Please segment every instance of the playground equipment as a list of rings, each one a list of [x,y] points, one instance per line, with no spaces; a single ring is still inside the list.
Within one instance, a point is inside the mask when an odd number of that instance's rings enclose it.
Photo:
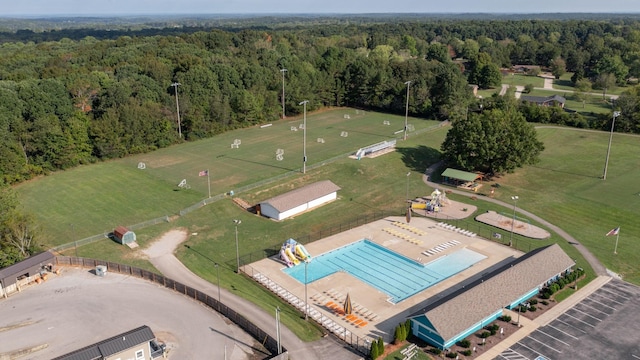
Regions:
[[[436,188],[431,194],[431,198],[425,205],[426,211],[431,212],[440,212],[441,208],[450,203],[446,196],[446,193]]]
[[[312,257],[311,256],[303,245],[298,243],[293,239],[290,238],[284,242],[281,248],[280,254],[280,258],[290,267],[300,264],[300,261],[310,262]]]

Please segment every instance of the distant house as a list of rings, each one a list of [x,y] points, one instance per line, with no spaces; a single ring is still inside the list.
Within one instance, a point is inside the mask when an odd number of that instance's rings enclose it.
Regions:
[[[337,192],[341,188],[329,180],[325,180],[302,187],[261,202],[258,207],[259,212],[265,216],[277,220],[283,220],[287,218],[327,203],[337,198]]]
[[[163,351],[155,342],[155,336],[149,327],[145,325],[115,336],[77,350],[62,356],[57,357],[51,360],[109,360],[124,359],[145,360],[155,358],[161,356]]]
[[[516,259],[500,268],[465,286],[444,297],[434,301],[430,299],[421,304],[424,308],[410,316],[412,334],[440,349],[446,349],[479,330],[502,315],[504,308],[513,309],[534,296],[549,282],[570,271],[575,263],[556,243],[532,251]]]
[[[520,99],[523,101],[537,104],[541,106],[559,106],[563,109],[566,101],[564,97],[556,95],[545,97],[536,96],[522,95]]]
[[[136,237],[135,233],[122,226],[120,226],[115,229],[113,233],[114,239],[122,244],[128,244],[132,243],[136,241]]]
[[[0,293],[5,297],[16,291],[20,291],[21,287],[29,283],[33,282],[36,278],[40,278],[41,273],[49,268],[54,259],[54,255],[49,252],[43,252],[34,255],[10,266],[0,269]]]

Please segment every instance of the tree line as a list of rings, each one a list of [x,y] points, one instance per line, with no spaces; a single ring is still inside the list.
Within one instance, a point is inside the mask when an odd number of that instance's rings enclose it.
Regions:
[[[20,41],[9,41],[5,33],[0,48],[0,182],[3,188],[36,176],[92,162],[152,151],[176,143],[209,137],[228,130],[277,120],[281,115],[282,69],[286,69],[284,81],[286,116],[301,114],[300,100],[309,100],[308,111],[330,106],[351,106],[404,115],[409,80],[409,111],[412,116],[460,121],[458,136],[465,133],[462,120],[469,121],[467,128],[487,127],[498,122],[527,137],[531,132],[522,121],[545,122],[607,130],[612,116],[586,118],[557,109],[510,103],[502,97],[475,99],[468,84],[478,84],[482,89],[501,85],[501,68],[517,64],[531,64],[575,73],[573,81],[579,86],[621,86],[640,75],[640,21],[623,18],[610,21],[582,20],[464,20],[411,18],[399,23],[376,18],[369,21],[324,21],[321,25],[297,21],[244,28],[198,30],[192,27],[150,33],[151,29],[110,38],[98,32],[76,39],[64,37],[56,40],[37,32],[15,32]],[[0,199],[6,218],[0,219],[0,247],[15,244],[12,259],[27,255],[34,247],[29,217],[19,212],[8,189]],[[511,144],[514,149],[530,147],[536,151],[490,164],[459,158],[445,150],[445,157],[466,168],[487,171],[510,171],[519,163],[532,163],[543,146],[533,138]],[[632,86],[617,102],[617,130],[640,133],[640,91]],[[496,153],[503,139],[497,138],[491,147],[462,150],[472,154]],[[179,99],[181,125],[178,130],[176,94]],[[453,132],[450,149],[456,149]]]

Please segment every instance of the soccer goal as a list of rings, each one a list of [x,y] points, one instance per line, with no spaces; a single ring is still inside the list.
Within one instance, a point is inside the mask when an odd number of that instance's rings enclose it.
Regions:
[[[346,137],[344,138],[348,137],[348,132],[344,131],[342,131],[340,136],[342,137]]]
[[[138,169],[142,169],[142,170],[146,169],[146,164],[143,162],[139,162],[137,166]]]
[[[324,138],[317,138],[317,142],[320,143],[325,143],[325,142]]]

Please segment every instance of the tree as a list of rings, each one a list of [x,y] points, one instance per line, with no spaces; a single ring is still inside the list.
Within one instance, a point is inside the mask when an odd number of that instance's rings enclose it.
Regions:
[[[616,79],[614,75],[610,73],[603,73],[599,75],[598,75],[596,79],[593,84],[593,87],[598,89],[602,89],[603,91],[603,100],[604,98],[605,100],[606,96],[607,89],[611,89],[615,88],[616,84]]]
[[[29,256],[36,248],[36,244],[33,229],[34,229],[33,220],[30,216],[22,213],[18,207],[19,203],[16,195],[12,188],[0,181],[0,267],[8,266]]]
[[[441,148],[446,161],[469,171],[480,171],[491,174],[513,172],[516,168],[536,163],[544,147],[543,143],[538,140],[535,130],[516,109],[510,108],[503,110],[497,108],[478,114],[470,114],[469,118],[455,121],[446,136]]]
[[[550,67],[552,74],[555,78],[555,79],[559,79],[566,71],[566,64],[565,60],[559,57],[555,57],[551,62]]]
[[[502,79],[502,75],[498,66],[492,63],[486,65],[481,69],[480,74],[478,81],[479,87],[483,89],[492,88],[500,86]]]

